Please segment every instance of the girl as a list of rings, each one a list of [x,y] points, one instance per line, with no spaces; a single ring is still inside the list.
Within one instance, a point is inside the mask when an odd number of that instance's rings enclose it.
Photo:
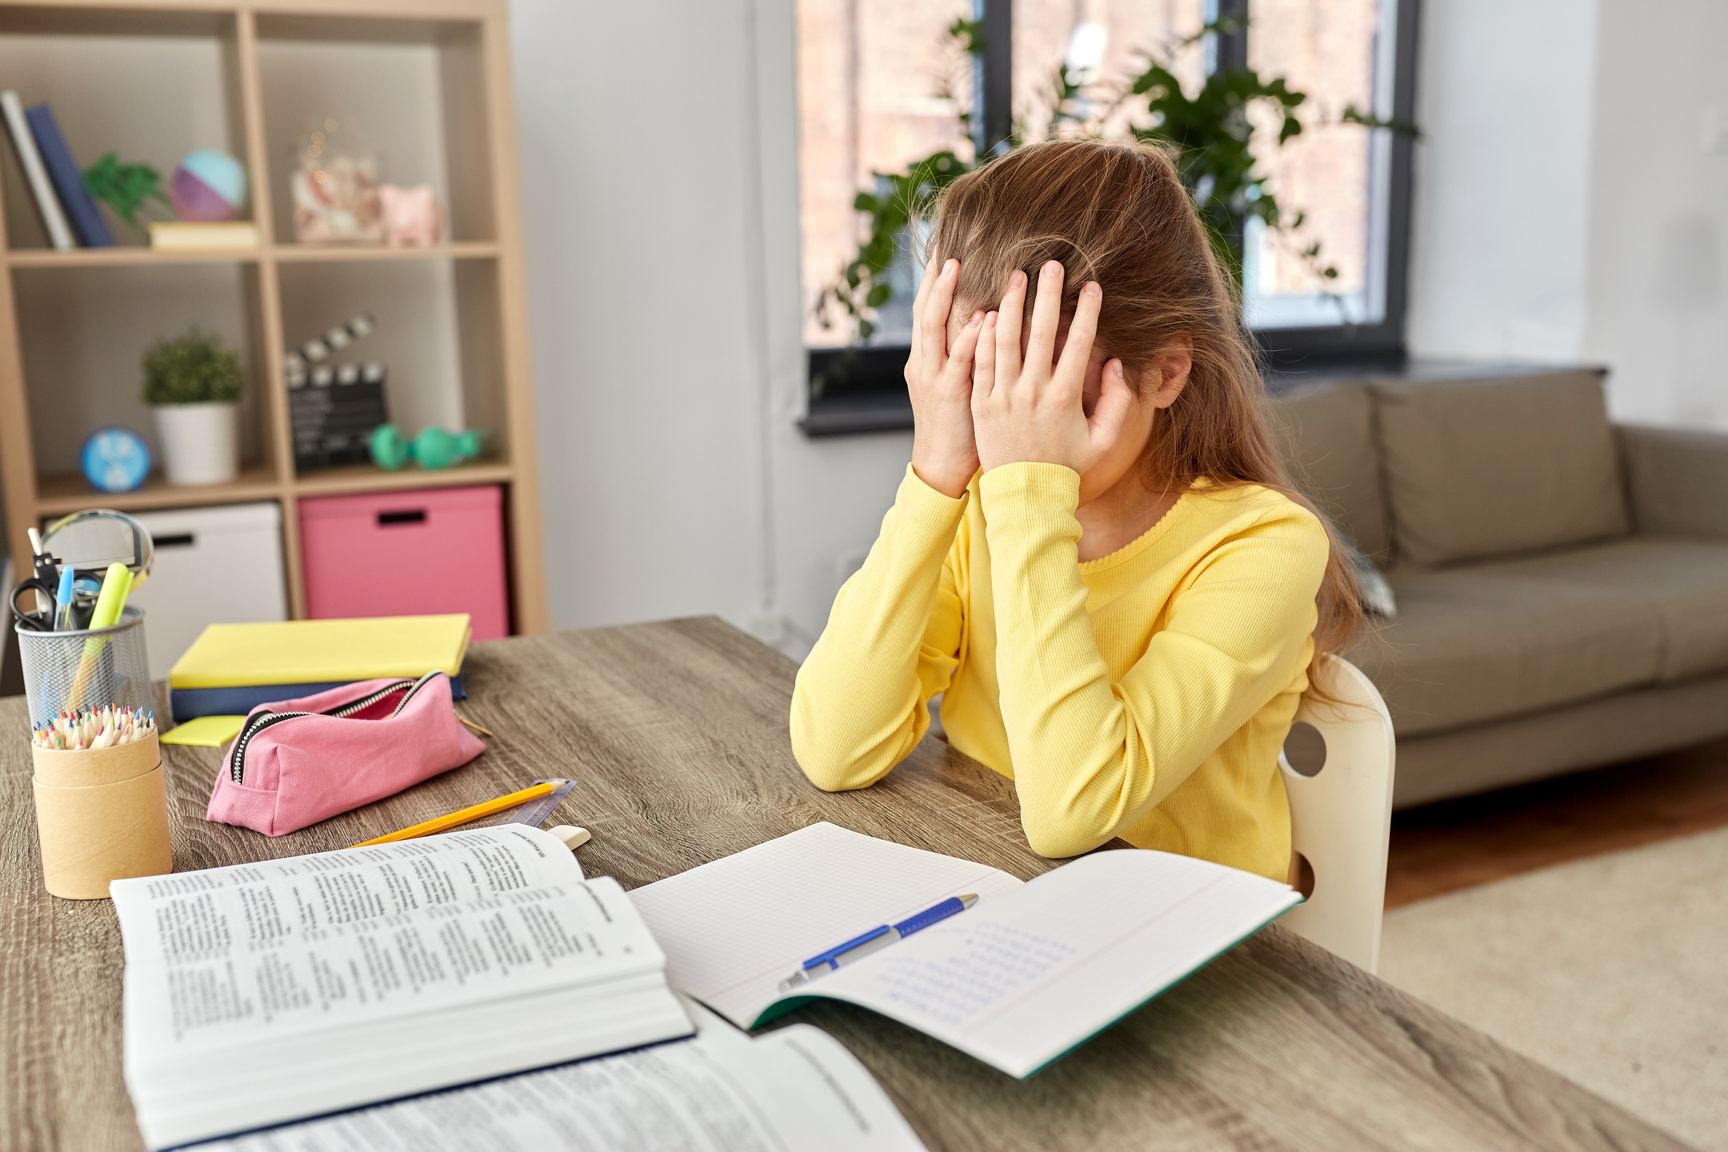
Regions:
[[[954,182],[932,236],[933,257],[914,305],[915,335],[906,373],[916,423],[912,462],[866,562],[839,592],[826,629],[798,675],[791,713],[792,748],[809,779],[826,790],[868,787],[906,756],[928,729],[928,700],[942,692],[942,723],[952,745],[1014,780],[1029,845],[1044,856],[1076,856],[1119,836],[1136,846],[1190,854],[1283,880],[1290,863],[1289,813],[1277,761],[1315,652],[1342,648],[1362,618],[1355,585],[1320,517],[1287,487],[1260,408],[1262,389],[1232,291],[1169,157],[1149,147],[1061,140],[1021,148]]]

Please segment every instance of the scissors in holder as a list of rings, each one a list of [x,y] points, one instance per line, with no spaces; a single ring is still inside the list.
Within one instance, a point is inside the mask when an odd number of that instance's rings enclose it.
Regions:
[[[89,579],[79,580],[74,566],[60,561],[46,549],[42,538],[33,528],[28,533],[32,547],[32,576],[13,588],[9,601],[13,615],[24,628],[34,631],[65,631],[83,627],[89,618],[89,603],[94,595],[94,585]]]
[[[27,630],[39,632],[50,632],[55,630],[55,614],[58,603],[54,588],[40,578],[33,577],[17,584],[11,591],[9,602],[13,616]]]

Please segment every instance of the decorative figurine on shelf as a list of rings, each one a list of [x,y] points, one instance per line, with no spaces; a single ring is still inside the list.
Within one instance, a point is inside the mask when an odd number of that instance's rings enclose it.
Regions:
[[[142,486],[151,468],[151,454],[146,444],[138,434],[124,427],[107,427],[92,433],[84,443],[81,454],[81,470],[94,488],[107,493],[119,493],[132,491]]]
[[[411,441],[406,440],[393,424],[383,424],[375,430],[371,439],[371,454],[374,461],[381,468],[392,471],[399,470],[411,459],[423,468],[435,470],[444,469],[479,455],[481,438],[486,434],[480,430],[468,430],[458,433],[435,427],[427,427]]]
[[[127,163],[120,160],[116,152],[108,152],[82,174],[86,189],[93,198],[107,204],[121,220],[125,222],[140,239],[149,239],[144,226],[137,218],[138,212],[153,200],[166,207],[173,207],[170,197],[162,192],[159,171],[147,163]]]
[[[379,164],[375,151],[365,140],[356,121],[327,118],[310,125],[298,142],[291,183],[295,236],[299,243],[378,243],[383,236],[378,194]]]
[[[218,151],[200,149],[186,156],[170,177],[168,196],[181,220],[201,222],[223,222],[240,218],[246,202],[247,178],[245,167],[234,157]]]
[[[386,183],[379,188],[379,196],[386,244],[391,247],[414,246],[432,247],[438,243],[441,235],[441,216],[433,187],[429,183],[405,188]]]

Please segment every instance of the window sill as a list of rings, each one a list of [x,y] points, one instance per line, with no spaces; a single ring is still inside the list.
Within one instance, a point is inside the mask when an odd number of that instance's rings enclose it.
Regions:
[[[913,416],[909,398],[903,386],[899,390],[863,391],[835,396],[812,401],[807,414],[797,424],[805,435],[812,438],[891,431],[905,431],[913,428]]]
[[[1399,358],[1323,359],[1317,357],[1297,367],[1273,368],[1265,373],[1266,390],[1273,395],[1335,380],[1386,377],[1414,381],[1433,379],[1451,380],[1516,375],[1562,370],[1554,365],[1428,361]],[[914,427],[911,405],[903,384],[838,393],[812,400],[806,415],[796,424],[807,437],[816,438],[910,430]]]

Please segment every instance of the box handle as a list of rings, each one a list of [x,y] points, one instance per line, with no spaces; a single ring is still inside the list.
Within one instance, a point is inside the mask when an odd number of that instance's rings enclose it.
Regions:
[[[413,510],[385,511],[377,513],[376,519],[379,526],[403,524],[415,524],[424,523],[428,516],[424,509]]]
[[[190,533],[154,536],[152,542],[155,549],[182,547],[193,547],[196,542],[195,534]]]

